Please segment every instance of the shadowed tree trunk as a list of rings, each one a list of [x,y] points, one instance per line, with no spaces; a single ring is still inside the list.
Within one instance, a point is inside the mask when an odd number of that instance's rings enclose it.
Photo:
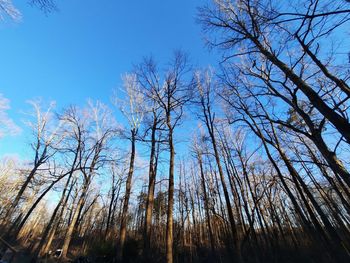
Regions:
[[[130,161],[128,174],[126,182],[125,194],[121,218],[120,230],[120,234],[118,250],[118,261],[122,262],[123,258],[123,253],[126,237],[126,233],[128,216],[129,198],[130,200],[131,189],[132,179],[134,171],[135,153],[135,147],[136,135],[137,131],[135,128],[131,130],[131,148]]]
[[[149,177],[148,190],[146,204],[145,221],[143,237],[144,239],[144,260],[146,261],[151,258],[150,252],[151,232],[152,216],[154,203],[154,195],[156,179],[156,173],[157,173],[155,164],[156,152],[156,133],[158,122],[157,117],[155,112],[153,110],[153,123],[151,131],[151,147],[149,167]]]

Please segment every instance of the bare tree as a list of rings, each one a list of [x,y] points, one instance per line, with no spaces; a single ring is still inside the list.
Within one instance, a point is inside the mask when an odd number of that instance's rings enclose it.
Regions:
[[[188,80],[185,79],[189,69],[186,55],[181,52],[176,52],[168,70],[165,75],[164,80],[164,85],[153,87],[152,94],[156,101],[164,112],[166,125],[168,134],[169,158],[168,206],[167,211],[166,245],[166,263],[173,263],[173,220],[174,198],[174,174],[175,152],[174,141],[173,137],[175,128],[178,126],[183,114],[183,109],[185,104],[189,99],[188,89],[189,85]]]
[[[142,141],[150,142],[150,149],[149,175],[145,217],[143,240],[144,238],[144,248],[143,255],[145,261],[151,260],[151,232],[152,216],[154,204],[154,196],[156,180],[159,151],[160,143],[165,142],[160,138],[162,129],[163,131],[164,120],[164,116],[162,111],[153,94],[153,90],[159,90],[161,85],[157,70],[157,64],[150,58],[144,60],[141,64],[136,67],[135,71],[140,85],[143,89],[145,99],[144,103],[146,104],[145,125],[145,134],[142,139]],[[146,138],[148,133],[150,133],[150,139]]]
[[[79,126],[74,126],[74,136],[78,136],[76,139],[84,142],[79,149],[78,154],[79,158],[78,162],[83,181],[81,192],[69,225],[62,248],[62,257],[66,259],[73,233],[86,200],[89,189],[93,178],[104,163],[109,160],[106,154],[109,144],[115,133],[115,129],[110,110],[103,104],[99,102],[95,104],[89,101],[89,108],[82,112],[74,111],[73,113],[74,119],[78,121],[77,123],[73,123],[73,125],[78,124]],[[78,114],[78,116],[74,116],[74,114]]]
[[[289,40],[293,37],[297,39],[305,51],[318,66],[340,89],[346,93],[348,89],[344,81],[332,77],[327,73],[307,49],[308,45],[315,42],[320,38],[331,33],[349,20],[349,10],[344,9],[344,1],[334,5],[328,1],[319,6],[319,1],[308,1],[303,10],[292,13],[280,11],[281,7],[274,1],[263,1],[238,0],[236,1],[217,1],[211,6],[202,8],[200,18],[205,28],[209,30],[212,29],[222,32],[218,40],[211,44],[222,47],[230,54],[225,54],[225,60],[246,55],[253,59],[251,66],[255,67],[261,62],[268,61],[276,73],[280,74],[281,79],[286,78],[286,81],[294,86],[294,93],[302,93],[315,108],[336,128],[346,141],[350,142],[349,132],[350,126],[348,118],[338,109],[344,102],[342,97],[339,101],[327,101],[315,89],[319,88],[317,82],[312,82],[306,74],[301,75],[297,73],[299,62],[303,60],[304,55],[292,59],[290,64],[282,55],[282,51],[292,47]],[[288,15],[292,15],[292,19],[280,19]],[[337,21],[328,22],[335,15]],[[335,12],[326,12],[331,7]],[[312,36],[314,36],[312,40],[305,40]],[[313,21],[317,18],[322,21]],[[287,40],[282,42],[282,37]],[[272,37],[276,36],[276,42]]]
[[[123,207],[121,218],[120,231],[119,243],[118,250],[118,260],[121,261],[123,260],[123,254],[124,246],[126,238],[127,222],[129,204],[130,194],[131,194],[132,178],[134,173],[134,169],[136,149],[136,137],[138,133],[140,125],[142,121],[143,117],[143,95],[140,90],[137,80],[137,76],[134,74],[126,74],[123,79],[124,83],[125,95],[128,97],[125,99],[126,103],[121,106],[121,110],[127,119],[130,126],[130,131],[131,135],[129,138],[131,142],[131,147],[129,168],[128,175],[126,180],[126,184]]]
[[[11,221],[13,214],[18,206],[25,191],[38,173],[40,168],[46,165],[49,161],[57,152],[55,147],[61,140],[64,136],[59,136],[60,130],[60,124],[53,128],[52,120],[53,122],[52,110],[54,103],[52,102],[46,111],[43,111],[40,106],[39,102],[30,101],[29,103],[33,106],[34,110],[34,114],[35,121],[26,123],[31,127],[34,137],[34,141],[32,144],[32,148],[34,152],[34,156],[32,166],[25,180],[21,186],[18,192],[7,211],[6,216],[6,220]],[[15,225],[14,223],[9,227],[8,233],[10,233]]]
[[[231,202],[226,184],[225,177],[220,158],[219,149],[217,144],[215,122],[215,112],[212,112],[214,107],[213,96],[213,91],[215,83],[212,82],[210,72],[208,71],[201,75],[200,71],[196,73],[196,85],[198,97],[198,102],[201,111],[198,115],[205,125],[209,134],[211,141],[218,170],[220,177],[223,190],[228,213],[231,231],[235,253],[235,260],[238,262],[242,262],[241,255],[238,234],[236,223],[233,213],[233,208]]]

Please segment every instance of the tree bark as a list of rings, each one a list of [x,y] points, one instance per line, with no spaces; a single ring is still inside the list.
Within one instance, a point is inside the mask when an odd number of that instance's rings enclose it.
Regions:
[[[143,239],[144,237],[144,257],[147,262],[151,258],[150,252],[151,232],[152,216],[154,201],[154,196],[156,177],[156,172],[154,163],[155,159],[156,149],[156,136],[157,120],[154,112],[152,131],[151,129],[151,147],[149,167],[149,178],[148,189],[146,205],[145,221]]]
[[[119,243],[117,254],[117,260],[120,262],[124,261],[123,260],[123,253],[126,237],[127,220],[128,216],[128,209],[131,190],[132,179],[134,171],[135,153],[136,130],[134,127],[131,131],[131,151],[129,169],[126,184],[125,194],[122,213],[121,218],[120,232]]]

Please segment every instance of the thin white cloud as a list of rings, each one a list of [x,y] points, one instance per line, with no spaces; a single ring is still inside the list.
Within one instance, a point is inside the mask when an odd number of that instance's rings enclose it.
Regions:
[[[17,135],[21,133],[21,131],[20,127],[16,125],[14,121],[8,116],[7,112],[10,108],[10,101],[1,94],[0,95],[0,139],[5,136],[13,136]]]
[[[13,5],[12,0],[0,0],[0,20],[4,20],[7,17],[9,17],[14,20],[20,20],[22,16],[19,10]]]

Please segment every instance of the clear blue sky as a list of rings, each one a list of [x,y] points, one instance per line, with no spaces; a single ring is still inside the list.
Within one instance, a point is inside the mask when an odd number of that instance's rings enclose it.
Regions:
[[[109,104],[113,89],[121,85],[121,75],[131,69],[133,63],[139,62],[143,57],[151,54],[161,62],[165,62],[171,55],[174,49],[180,48],[189,53],[191,60],[194,65],[206,66],[214,62],[214,55],[209,53],[205,47],[201,32],[200,27],[195,21],[197,12],[196,8],[204,3],[199,0],[76,0],[57,0],[59,12],[46,15],[40,11],[27,5],[26,1],[18,0],[13,2],[23,15],[21,22],[0,21],[0,93],[10,100],[11,108],[8,113],[19,126],[24,126],[21,120],[25,118],[20,112],[28,108],[26,100],[40,97],[46,100],[56,100],[59,109],[70,104],[83,105],[87,98],[97,99]],[[6,137],[0,140],[0,156],[6,153],[18,153],[22,156],[26,156],[28,136],[25,129],[21,136],[13,137]]]

